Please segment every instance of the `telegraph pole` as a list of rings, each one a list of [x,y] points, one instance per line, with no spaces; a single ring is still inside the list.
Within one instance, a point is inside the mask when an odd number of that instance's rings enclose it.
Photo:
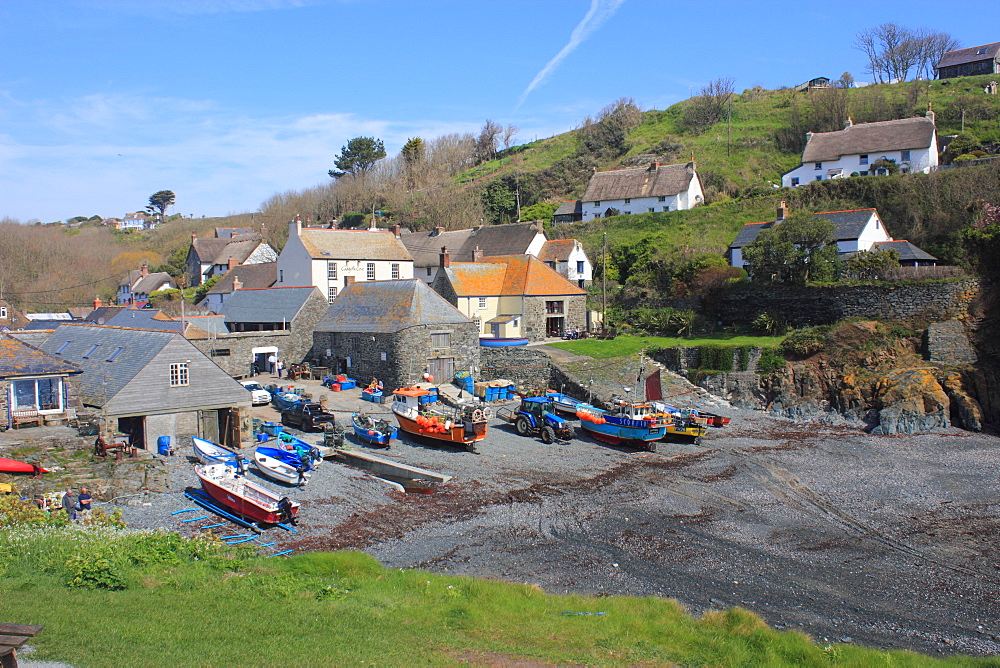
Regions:
[[[606,311],[607,307],[606,300],[607,295],[606,288],[607,249],[606,251],[607,232],[603,232],[602,257],[603,264],[602,271],[602,328],[606,334],[608,328],[606,320]]]

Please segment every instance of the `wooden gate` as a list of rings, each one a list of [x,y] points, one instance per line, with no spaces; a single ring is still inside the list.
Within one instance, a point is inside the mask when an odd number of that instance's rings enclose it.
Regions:
[[[430,374],[434,376],[436,384],[449,381],[454,377],[455,369],[455,365],[454,358],[450,357],[444,357],[440,358],[433,358],[428,360],[428,369]]]

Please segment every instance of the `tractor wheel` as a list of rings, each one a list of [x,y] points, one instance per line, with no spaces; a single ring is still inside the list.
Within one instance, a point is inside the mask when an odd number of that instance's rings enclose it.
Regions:
[[[525,416],[521,416],[517,418],[515,425],[517,431],[519,435],[526,436],[531,435],[532,428],[528,420]]]
[[[555,440],[555,434],[554,429],[550,426],[547,425],[543,427],[541,434],[541,440],[546,444],[552,444]]]

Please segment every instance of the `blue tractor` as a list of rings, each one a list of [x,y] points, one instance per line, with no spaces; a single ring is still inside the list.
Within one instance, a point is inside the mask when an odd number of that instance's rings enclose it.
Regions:
[[[520,407],[515,411],[505,409],[498,412],[496,416],[514,424],[516,431],[523,436],[539,436],[545,444],[553,443],[556,439],[567,440],[571,438],[572,434],[571,428],[566,420],[556,414],[552,400],[546,397],[529,397],[522,399]]]

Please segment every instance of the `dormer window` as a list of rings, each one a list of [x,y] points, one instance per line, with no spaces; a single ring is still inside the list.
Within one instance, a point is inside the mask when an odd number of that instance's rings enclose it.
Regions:
[[[979,48],[976,53],[978,54],[976,55],[985,55],[987,51],[987,50],[984,46],[983,48]]]

